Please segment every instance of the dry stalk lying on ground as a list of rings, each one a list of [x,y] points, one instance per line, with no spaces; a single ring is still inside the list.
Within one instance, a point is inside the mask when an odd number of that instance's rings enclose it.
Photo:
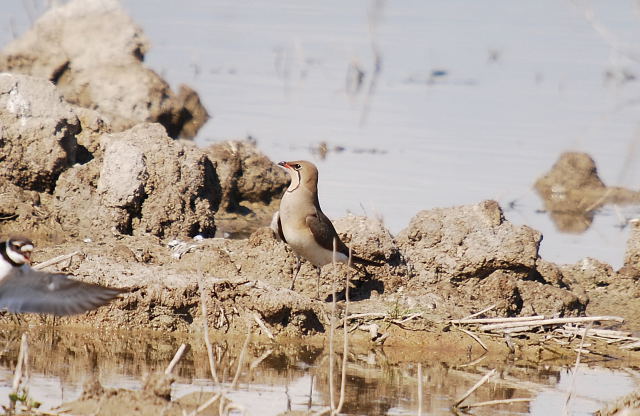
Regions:
[[[45,268],[49,266],[54,265],[66,260],[70,260],[75,256],[81,253],[79,252],[81,251],[75,251],[73,252],[68,254],[60,255],[46,261],[33,266],[32,268],[36,270],[44,269]]]
[[[624,322],[623,318],[615,316],[570,317],[564,318],[547,318],[541,315],[525,317],[501,318],[473,318],[479,314],[475,314],[469,317],[450,321],[456,328],[468,335],[481,345],[483,349],[487,350],[486,346],[479,337],[482,333],[489,334],[499,334],[509,339],[512,334],[533,332],[542,328],[553,330],[547,334],[545,339],[552,340],[561,345],[569,345],[571,341],[584,333],[584,336],[603,341],[609,344],[617,343],[621,349],[632,350],[640,350],[640,338],[632,336],[630,332],[598,328],[590,328],[594,323],[603,321]],[[585,327],[578,324],[588,324],[589,331],[585,331]],[[580,351],[585,352],[581,346]]]
[[[350,315],[345,313],[346,317],[341,320],[339,325],[346,325],[351,321],[355,321],[347,332],[352,332],[357,329],[362,331],[369,332],[371,340],[379,344],[383,344],[389,334],[380,332],[380,326],[374,321],[380,321],[389,325],[396,325],[405,330],[419,330],[407,326],[406,323],[422,317],[422,313],[409,313],[398,316],[394,316],[388,313],[378,312],[372,312],[368,313],[358,313]]]

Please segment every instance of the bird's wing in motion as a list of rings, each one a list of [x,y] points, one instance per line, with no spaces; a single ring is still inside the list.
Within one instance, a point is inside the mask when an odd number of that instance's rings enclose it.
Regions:
[[[66,275],[46,273],[30,269],[26,270],[16,270],[0,282],[0,309],[6,309],[10,312],[17,313],[43,313],[57,315],[69,315],[81,313],[98,307],[107,303],[125,290],[121,289],[111,288],[70,279]]]

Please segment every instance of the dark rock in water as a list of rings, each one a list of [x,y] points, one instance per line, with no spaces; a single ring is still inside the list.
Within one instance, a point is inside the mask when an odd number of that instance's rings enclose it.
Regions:
[[[592,222],[596,210],[605,205],[611,203],[621,204],[628,203],[640,203],[640,193],[622,188],[616,187],[607,187],[599,177],[597,171],[595,163],[588,154],[575,152],[568,152],[561,155],[550,171],[536,181],[534,187],[544,202],[546,209],[559,230],[567,232],[580,233],[588,229]]]
[[[606,187],[598,175],[595,163],[591,157],[586,153],[572,152],[562,153],[550,171],[535,182],[535,188],[540,192],[546,194],[556,192],[558,193],[584,189],[598,190],[602,190]]]
[[[123,10],[119,2],[115,0],[73,0],[61,6],[53,7],[37,20],[32,29],[18,39],[9,44],[0,55],[0,71],[14,72],[46,78],[56,84],[64,98],[71,103],[100,112],[109,122],[113,131],[123,131],[141,122],[156,121],[164,125],[170,136],[191,138],[208,119],[208,115],[195,92],[187,87],[181,88],[180,94],[175,94],[161,77],[143,65],[143,58],[149,47],[149,43],[140,29]]]

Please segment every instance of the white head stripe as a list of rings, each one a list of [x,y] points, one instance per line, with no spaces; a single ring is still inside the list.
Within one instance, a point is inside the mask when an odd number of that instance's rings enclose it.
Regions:
[[[20,253],[13,250],[12,248],[8,247],[6,251],[7,256],[15,263],[21,265],[27,263],[27,259]]]

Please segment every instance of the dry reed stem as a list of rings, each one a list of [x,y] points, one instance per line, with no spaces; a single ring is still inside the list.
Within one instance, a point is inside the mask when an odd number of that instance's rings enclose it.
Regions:
[[[333,343],[334,339],[336,323],[336,288],[335,279],[332,279],[332,303],[330,323],[329,344],[329,385],[330,407],[332,413],[335,408],[336,410],[334,392],[334,365],[333,361],[334,351]],[[334,272],[336,268],[337,239],[334,236],[333,241],[332,264]]]
[[[497,306],[497,304],[493,304],[481,310],[480,311],[467,316],[468,317],[462,318],[462,321],[474,318],[477,316],[481,315],[493,309]]]
[[[456,328],[460,331],[468,335],[473,339],[486,351],[488,351],[488,347],[484,344],[478,336],[470,331],[466,330],[462,328]]]
[[[454,403],[453,408],[458,408],[461,403],[466,399],[477,389],[496,373],[496,369],[493,369],[486,374],[475,384],[468,390]]]
[[[187,349],[187,345],[183,343],[179,348],[175,354],[173,358],[165,370],[164,374],[167,375],[172,374],[173,370],[179,361],[186,350]]]
[[[418,416],[422,416],[423,400],[423,383],[422,364],[418,362],[418,413],[417,411]]]
[[[474,366],[484,360],[487,356],[486,352],[479,357],[467,363],[456,366],[455,368],[462,368]]]
[[[515,322],[528,321],[533,321],[546,319],[544,315],[535,315],[537,316],[519,317],[514,317],[492,318],[476,318],[474,319],[470,318],[466,318],[455,320],[448,321],[451,323],[454,324],[478,324],[501,323]]]
[[[250,370],[253,370],[258,367],[261,363],[263,361],[273,353],[273,349],[268,349],[270,350],[265,351],[262,355],[253,361],[250,365]]]
[[[275,338],[273,334],[268,328],[264,322],[256,312],[253,312],[253,317],[256,322],[265,334],[269,339],[274,340]]]
[[[569,406],[573,393],[575,387],[575,383],[577,376],[578,367],[580,363],[582,353],[585,339],[593,323],[591,322],[583,331],[579,349],[578,349],[575,363],[570,387],[568,391],[567,397],[563,407],[563,415],[568,415]]]
[[[251,336],[251,326],[248,325],[247,331],[247,335],[244,342],[239,356],[237,369],[233,380],[231,385],[231,389],[235,389],[237,385],[241,371],[242,364],[243,364],[246,353]]]
[[[461,409],[465,409],[477,407],[497,405],[498,404],[507,404],[525,402],[530,402],[534,400],[534,398],[514,398],[510,399],[505,399],[493,400],[475,403],[467,405],[461,407]]]
[[[578,323],[600,321],[609,321],[624,322],[624,318],[616,316],[595,316],[593,317],[560,318],[546,319],[528,322],[527,321],[521,322],[512,322],[480,326],[478,330],[487,331],[498,329],[502,329],[527,326],[532,327],[570,323]]]
[[[344,320],[343,327],[343,352],[341,374],[341,383],[339,400],[337,408],[333,411],[333,415],[338,415],[344,405],[346,384],[346,374],[348,350],[348,337],[347,320]],[[345,274],[345,309],[344,313],[347,317],[350,303],[349,296],[349,278],[348,274]],[[352,249],[349,248],[348,266],[350,267],[352,263]],[[335,291],[334,296],[335,298]]]
[[[35,270],[40,270],[47,267],[61,262],[68,259],[71,259],[72,257],[81,253],[80,251],[75,251],[73,252],[68,254],[60,255],[43,262],[33,266],[31,267]]]
[[[210,369],[211,374],[215,384],[220,384],[217,374],[214,355],[212,346],[209,338],[208,325],[208,313],[206,303],[205,290],[203,287],[200,274],[198,274],[198,285],[200,293],[200,298],[201,308],[203,319],[203,332],[204,340],[207,350]]]
[[[402,319],[396,319],[390,321],[393,323],[399,325],[414,319],[422,316],[424,314],[420,312],[416,313],[414,313]]]
[[[28,365],[28,347],[27,334],[23,332],[21,339],[20,348],[12,385],[12,390],[17,393],[19,387],[22,379],[28,372],[27,363]]]
[[[201,405],[190,414],[190,416],[194,416],[210,407],[216,401],[221,398],[221,393],[217,393],[204,403]]]

